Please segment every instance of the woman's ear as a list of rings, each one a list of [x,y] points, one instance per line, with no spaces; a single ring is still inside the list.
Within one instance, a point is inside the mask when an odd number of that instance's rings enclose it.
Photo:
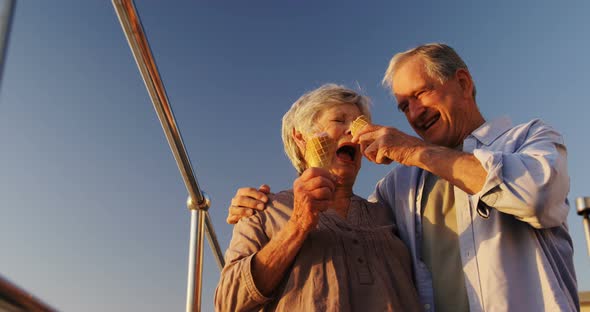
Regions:
[[[293,128],[292,133],[292,137],[295,142],[299,148],[299,149],[302,154],[303,155],[305,151],[306,142],[304,138],[302,133]]]

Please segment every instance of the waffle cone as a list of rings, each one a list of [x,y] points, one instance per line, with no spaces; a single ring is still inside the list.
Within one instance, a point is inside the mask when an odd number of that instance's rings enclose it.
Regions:
[[[330,166],[332,158],[336,144],[326,133],[322,133],[312,137],[307,141],[306,145],[305,158],[310,168],[311,167],[326,168]]]
[[[357,134],[362,128],[369,124],[368,118],[366,116],[362,115],[361,115],[355,119],[351,124],[350,129],[353,136]]]

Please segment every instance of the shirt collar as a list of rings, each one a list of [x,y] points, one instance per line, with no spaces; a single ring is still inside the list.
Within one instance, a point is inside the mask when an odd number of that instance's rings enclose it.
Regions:
[[[506,116],[505,116],[486,122],[470,134],[485,145],[489,145],[504,133],[510,129],[512,125],[510,118]]]

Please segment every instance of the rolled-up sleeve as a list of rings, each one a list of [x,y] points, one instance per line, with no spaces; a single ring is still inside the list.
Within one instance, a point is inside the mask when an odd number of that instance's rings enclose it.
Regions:
[[[503,213],[512,215],[536,228],[545,228],[557,226],[563,223],[566,219],[569,208],[566,197],[569,190],[569,178],[567,170],[567,154],[562,136],[550,127],[538,120],[533,122],[523,135],[512,136],[516,148],[514,152],[491,150],[484,147],[475,149],[473,153],[487,172],[486,180],[484,186],[480,192],[474,195],[474,198]]]
[[[255,285],[252,275],[251,264],[253,258],[258,251],[268,243],[269,239],[264,230],[260,218],[260,214],[256,214],[248,218],[242,218],[234,228],[232,239],[225,255],[226,265],[222,271],[220,280],[215,293],[215,303],[216,311],[247,311],[258,310],[266,303],[272,299],[264,296]]]

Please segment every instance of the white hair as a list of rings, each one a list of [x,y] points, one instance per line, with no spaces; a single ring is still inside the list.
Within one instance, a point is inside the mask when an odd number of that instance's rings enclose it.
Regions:
[[[284,115],[282,121],[282,136],[285,152],[300,175],[306,168],[306,164],[303,156],[292,136],[294,129],[305,134],[310,134],[315,131],[315,123],[320,113],[325,110],[338,105],[347,104],[352,104],[357,106],[363,115],[365,115],[370,121],[370,102],[369,98],[343,86],[332,84],[324,84],[324,85],[301,96]]]
[[[438,79],[441,83],[445,82],[455,74],[458,69],[463,69],[468,70],[467,66],[460,56],[456,52],[453,48],[445,44],[439,43],[432,43],[422,45],[404,52],[399,53],[393,56],[385,73],[382,83],[391,88],[393,84],[393,77],[397,69],[401,65],[414,56],[420,56],[425,62],[426,71],[431,78]],[[474,100],[476,95],[476,89],[474,84],[472,93]]]

